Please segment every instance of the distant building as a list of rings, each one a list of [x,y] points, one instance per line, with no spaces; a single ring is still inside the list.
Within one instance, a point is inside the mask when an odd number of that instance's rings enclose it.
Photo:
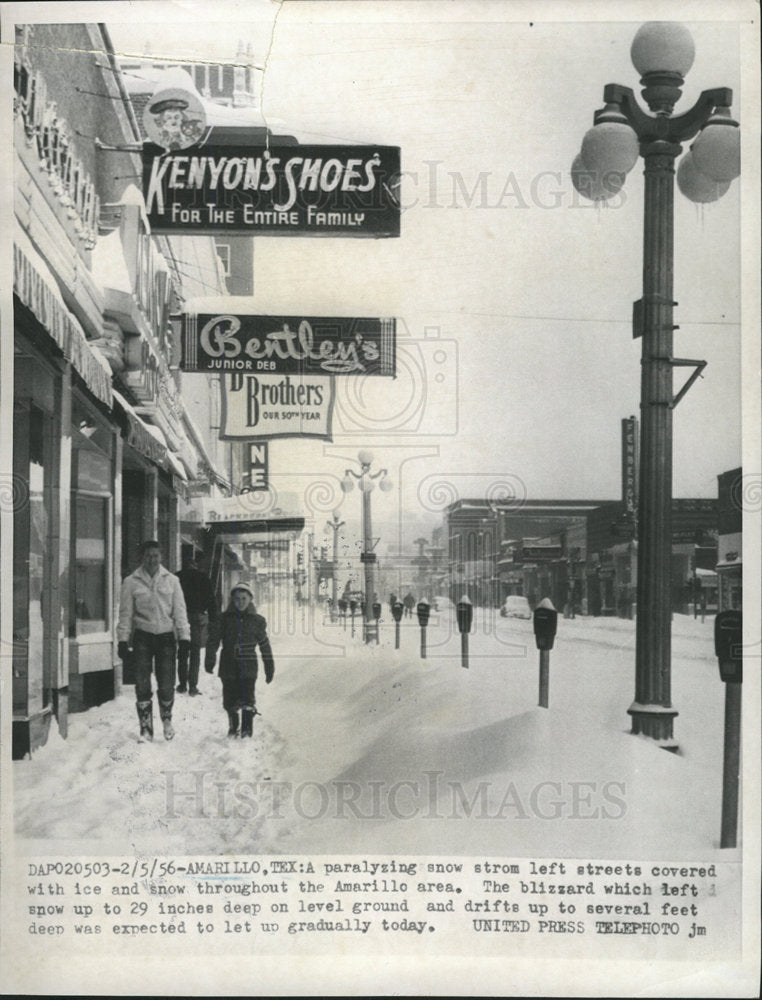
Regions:
[[[718,610],[738,609],[742,608],[742,578],[743,560],[742,556],[743,484],[742,467],[722,473],[718,477],[718,545],[716,569],[718,585]]]
[[[464,499],[453,502],[445,509],[446,551],[445,560],[449,569],[449,595],[454,601],[466,594],[475,605],[498,606],[508,594],[523,594],[538,599],[553,594],[560,600],[561,574],[563,569],[565,586],[565,565],[561,562],[562,548],[558,539],[551,541],[553,537],[583,522],[604,501],[592,500],[526,500],[514,503],[501,503],[478,499]]]
[[[629,617],[634,613],[637,582],[637,547],[635,522],[626,501],[568,500],[527,500],[514,504],[500,504],[481,499],[463,499],[450,504],[445,513],[449,597],[455,600],[465,592],[476,605],[497,606],[510,594],[523,594],[533,603],[549,596],[556,608],[590,614]],[[712,499],[674,499],[672,506],[672,606],[675,611],[687,612],[692,593],[692,581],[696,576],[697,559],[710,559],[717,528],[717,502]]]
[[[261,71],[254,61],[252,44],[248,43],[245,48],[243,42],[239,41],[235,57],[230,62],[216,63],[204,59],[194,62],[180,60],[156,59],[149,53],[138,59],[123,57],[118,60],[129,86],[130,77],[147,77],[156,71],[162,71],[170,67],[180,68],[190,76],[196,89],[201,96],[220,105],[237,108],[248,107],[258,107],[261,82]]]

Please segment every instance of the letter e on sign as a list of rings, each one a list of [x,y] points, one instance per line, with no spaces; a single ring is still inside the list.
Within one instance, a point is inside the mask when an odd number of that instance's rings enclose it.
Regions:
[[[268,443],[264,441],[251,442],[249,448],[249,469],[250,487],[252,491],[262,491],[268,489]]]

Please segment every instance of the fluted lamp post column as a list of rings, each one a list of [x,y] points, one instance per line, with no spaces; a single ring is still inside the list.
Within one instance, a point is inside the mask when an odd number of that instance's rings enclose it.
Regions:
[[[332,520],[326,522],[326,526],[332,530],[333,536],[332,559],[331,620],[334,621],[337,614],[337,598],[338,594],[337,590],[338,584],[337,576],[338,566],[338,535],[340,528],[344,526],[345,522],[340,520],[338,511],[334,510]]]
[[[675,164],[684,143],[696,138],[677,168],[677,186],[694,203],[713,202],[723,195],[740,172],[740,136],[737,122],[731,117],[732,91],[724,87],[704,91],[690,110],[679,115],[672,115],[695,52],[692,36],[683,23],[649,22],[640,27],[632,43],[631,58],[641,77],[642,95],[651,113],[642,110],[631,89],[614,83],[604,87],[605,106],[594,114],[594,125],[584,136],[581,152],[572,166],[572,181],[579,192],[594,201],[604,201],[617,193],[640,155],[644,162],[643,296],[633,308],[633,337],[642,337],[640,481],[638,516],[638,553],[635,699],[629,709],[633,733],[649,736],[667,749],[676,749],[672,725],[677,712],[671,701],[671,588],[672,412],[704,368],[707,362],[673,357],[673,347],[673,237]],[[673,392],[673,367],[693,368],[676,396]]]
[[[380,489],[384,492],[391,490],[393,485],[385,468],[372,473],[370,471],[374,456],[371,452],[364,449],[358,452],[358,460],[361,470],[358,474],[354,469],[347,468],[341,484],[342,491],[349,493],[354,487],[354,481],[357,480],[362,496],[362,516],[363,550],[360,556],[364,566],[365,596],[363,623],[363,637],[366,644],[373,640],[374,633],[373,619],[374,585],[374,573],[376,557],[372,535],[371,506],[370,497],[378,479]]]

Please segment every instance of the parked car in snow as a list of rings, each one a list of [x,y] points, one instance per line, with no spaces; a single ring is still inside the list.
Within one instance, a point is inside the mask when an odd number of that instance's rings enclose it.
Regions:
[[[501,608],[500,613],[502,617],[529,619],[533,616],[527,598],[520,595],[509,595]]]

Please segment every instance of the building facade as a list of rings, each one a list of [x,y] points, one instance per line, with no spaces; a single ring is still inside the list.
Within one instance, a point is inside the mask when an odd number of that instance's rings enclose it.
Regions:
[[[532,606],[544,598],[550,598],[557,609],[572,614],[632,617],[636,610],[637,554],[636,521],[626,500],[610,501],[580,500],[525,500],[521,504],[505,506],[479,499],[457,500],[446,509],[445,524],[448,547],[449,593],[454,601],[465,593],[475,605],[498,606],[511,594],[525,595]],[[717,550],[718,504],[714,499],[673,499],[672,510],[672,609],[685,614],[694,600],[697,579],[705,592],[704,610],[716,610],[716,592],[711,591]]]
[[[718,543],[716,568],[719,610],[742,609],[743,581],[742,577],[743,565],[742,539],[743,515],[743,476],[741,467],[723,473],[718,476]]]
[[[136,181],[141,176],[140,129],[105,27],[96,24],[37,25],[18,28],[14,64],[14,168],[15,172],[13,473],[16,490],[13,514],[13,756],[24,757],[45,741],[53,719],[65,738],[68,715],[115,696],[122,686],[121,663],[116,655],[115,624],[121,579],[136,566],[140,541],[157,537],[170,570],[179,567],[182,508],[197,482],[207,480],[215,491],[230,487],[213,453],[213,428],[199,425],[181,395],[176,314],[186,293],[184,283],[197,265],[182,265],[170,242],[152,237]],[[224,294],[225,278],[213,240],[206,239],[195,273]]]
[[[206,60],[191,63],[178,60],[154,59],[149,52],[137,58],[125,57],[120,58],[120,66],[129,83],[130,78],[146,78],[171,66],[182,69],[190,77],[195,88],[204,98],[220,105],[238,108],[258,107],[261,78],[260,68],[255,64],[252,44],[239,40],[234,59],[224,63],[214,63]]]

